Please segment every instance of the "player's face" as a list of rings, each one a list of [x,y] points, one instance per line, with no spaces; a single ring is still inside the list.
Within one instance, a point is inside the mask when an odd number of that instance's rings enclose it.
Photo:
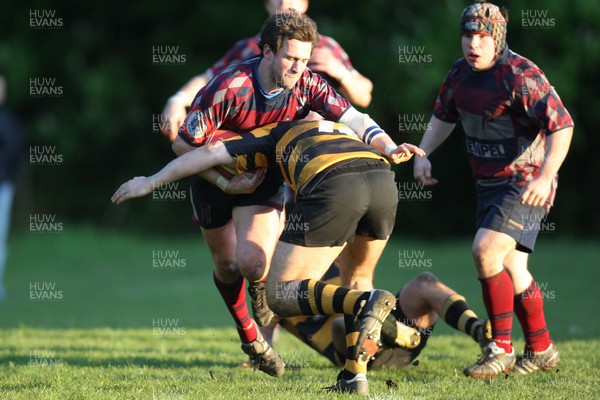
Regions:
[[[305,70],[312,51],[312,44],[309,42],[303,42],[296,39],[287,39],[283,41],[282,46],[274,57],[270,67],[272,83],[277,88],[291,89],[297,83]]]
[[[467,62],[474,70],[479,71],[490,69],[494,65],[495,53],[495,44],[493,38],[487,35],[478,34],[474,33],[475,34],[465,34],[462,36],[461,43],[463,54]]]
[[[308,0],[265,0],[265,7],[269,15],[275,15],[276,11],[285,9],[292,8],[302,13],[306,13],[308,6]]]

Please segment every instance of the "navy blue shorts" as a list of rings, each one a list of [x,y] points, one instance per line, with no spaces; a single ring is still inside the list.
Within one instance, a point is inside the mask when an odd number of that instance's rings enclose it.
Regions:
[[[251,194],[232,195],[224,192],[216,186],[196,175],[190,178],[190,198],[192,203],[194,215],[193,220],[205,229],[215,229],[223,226],[232,219],[232,212],[234,207],[239,207],[261,205],[271,207],[280,211],[283,210],[283,192],[282,179],[270,171],[266,175],[264,182]]]
[[[523,186],[512,183],[500,185],[487,185],[478,181],[476,186],[477,194],[477,220],[476,225],[477,229],[484,228],[507,234],[517,242],[516,249],[523,252],[529,253],[533,252],[536,240],[546,216],[546,207],[538,206],[522,205],[520,201],[520,194]]]

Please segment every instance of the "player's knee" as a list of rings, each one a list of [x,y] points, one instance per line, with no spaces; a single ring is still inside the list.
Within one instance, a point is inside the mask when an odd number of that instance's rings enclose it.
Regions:
[[[355,271],[355,273],[350,276],[349,279],[350,284],[350,288],[357,290],[370,290],[373,286],[373,278],[372,274],[364,274],[359,271]]]
[[[472,257],[474,262],[478,269],[484,268],[485,264],[489,262],[492,258],[493,254],[489,246],[486,246],[479,242],[474,242],[472,248]]]
[[[487,233],[478,233],[475,238],[472,245],[472,257],[476,264],[481,265],[481,264],[501,262],[508,253],[514,248],[515,243],[513,239],[506,235],[494,233]]]
[[[251,260],[250,262],[244,263],[239,262],[239,267],[241,272],[247,280],[254,282],[261,281],[266,274],[266,265],[264,261],[256,260]]]
[[[373,287],[373,279],[370,277],[362,279],[360,278],[356,279],[352,287],[357,290],[363,290],[367,291],[372,289]]]
[[[266,274],[266,256],[263,250],[251,247],[244,250],[238,251],[237,262],[239,269],[246,278],[251,281],[260,281]]]
[[[401,293],[419,293],[423,292],[426,288],[439,282],[439,279],[432,273],[427,271],[421,273],[416,277],[410,280],[402,289]]]
[[[215,264],[215,274],[218,279],[224,282],[233,282],[238,278],[240,273],[236,264],[234,261],[220,261]]]
[[[497,251],[491,246],[485,246],[475,243],[474,244],[472,250],[472,256],[479,276],[484,277],[494,275],[499,272],[503,268],[501,260]]]
[[[420,273],[415,279],[417,284],[421,286],[426,286],[434,284],[438,282],[439,280],[434,274],[428,271],[427,271]]]

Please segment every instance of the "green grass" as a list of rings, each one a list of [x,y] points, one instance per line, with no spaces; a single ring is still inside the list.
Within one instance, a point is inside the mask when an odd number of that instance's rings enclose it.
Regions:
[[[32,234],[13,237],[6,280],[9,296],[0,306],[0,399],[276,399],[351,398],[346,395],[324,394],[322,388],[333,383],[338,372],[325,359],[286,333],[282,334],[277,350],[292,368],[278,380],[239,366],[244,359],[235,331],[212,282],[210,257],[201,238],[170,239],[140,238],[79,228],[71,228],[60,233]],[[377,399],[583,399],[600,398],[600,327],[597,310],[600,297],[597,288],[599,251],[593,242],[560,241],[553,237],[542,237],[531,261],[531,269],[547,295],[546,312],[549,327],[563,359],[558,370],[525,377],[505,376],[488,381],[470,380],[462,377],[461,369],[476,359],[478,351],[473,341],[439,322],[418,364],[401,370],[374,371],[370,377],[371,397]],[[479,288],[470,259],[470,240],[456,240],[440,243],[398,240],[390,243],[377,272],[376,285],[394,291],[422,270],[429,270],[467,297],[476,312],[483,314]],[[399,251],[423,261],[420,268],[401,267]],[[160,269],[154,268],[160,255],[168,254],[178,267]],[[161,334],[152,325],[158,321],[169,322],[170,335]],[[53,300],[32,301],[32,291],[61,298]],[[523,340],[515,320],[515,346],[522,348]],[[399,387],[389,390],[384,382],[392,379]]]

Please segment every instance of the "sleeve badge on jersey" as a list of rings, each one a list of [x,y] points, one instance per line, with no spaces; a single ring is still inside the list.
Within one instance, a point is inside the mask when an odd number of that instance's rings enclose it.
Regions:
[[[197,139],[203,137],[205,133],[207,128],[205,118],[203,114],[197,110],[192,112],[192,114],[187,120],[187,126],[186,126],[188,134],[192,137]]]

